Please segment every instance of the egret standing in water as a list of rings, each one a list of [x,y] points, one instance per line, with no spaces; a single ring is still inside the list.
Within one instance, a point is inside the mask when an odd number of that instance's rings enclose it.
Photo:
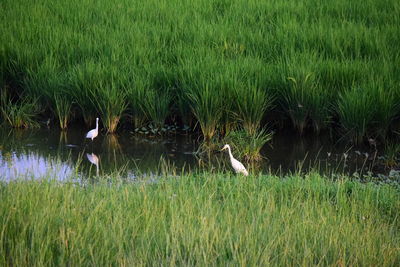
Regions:
[[[221,150],[221,151],[227,149],[228,149],[229,154],[230,158],[231,164],[236,173],[240,173],[244,175],[244,176],[248,176],[248,172],[242,163],[235,159],[232,154],[230,146],[227,143]]]
[[[96,128],[91,130],[86,134],[86,138],[92,139],[92,142],[94,138],[97,137],[98,133],[98,126],[99,118],[96,118]]]

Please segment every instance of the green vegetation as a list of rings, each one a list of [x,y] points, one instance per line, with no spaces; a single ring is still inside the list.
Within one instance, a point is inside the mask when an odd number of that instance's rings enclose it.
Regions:
[[[140,105],[142,108],[142,112],[145,114],[149,121],[153,121],[156,126],[159,129],[164,126],[165,121],[168,116],[170,109],[170,105],[172,101],[172,96],[168,90],[164,90],[159,92],[154,89],[149,89],[144,92],[144,97],[140,99]]]
[[[232,149],[235,153],[239,159],[243,159],[250,162],[257,161],[262,159],[260,152],[262,147],[272,139],[273,133],[268,131],[264,129],[265,130],[258,130],[254,134],[250,134],[244,130],[236,130],[232,131],[223,138],[223,142],[231,145]],[[221,148],[223,146],[221,143]]]
[[[69,94],[65,92],[61,94],[55,94],[53,97],[54,105],[54,109],[56,114],[59,121],[60,128],[63,130],[67,129],[68,123],[69,122],[71,118],[71,113],[72,105],[71,98],[67,95]]]
[[[106,181],[80,186],[73,183],[60,184],[56,182],[36,181],[1,183],[0,188],[0,265],[26,266],[61,265],[81,266],[94,265],[99,266],[118,265],[122,266],[163,265],[261,265],[284,266],[300,265],[395,266],[400,262],[399,246],[400,242],[399,222],[400,198],[399,191],[392,187],[352,182],[348,180],[330,181],[312,173],[303,177],[289,177],[282,179],[270,176],[251,176],[247,177],[205,173],[178,177],[165,177],[155,183],[142,182],[126,183],[116,177],[102,177]]]
[[[39,125],[35,118],[40,112],[40,106],[36,98],[28,97],[24,97],[16,101],[13,100],[11,96],[9,96],[6,90],[1,90],[0,95],[0,111],[5,123],[10,126],[16,128],[30,128],[39,127]]]
[[[206,86],[203,88],[198,88],[194,90],[188,96],[191,100],[191,105],[193,113],[200,125],[201,130],[206,141],[210,141],[216,133],[218,124],[219,124],[222,117],[223,111],[223,96],[220,90],[216,88],[210,88],[210,86]]]
[[[76,119],[82,118],[89,126],[97,116],[102,117],[102,122],[109,132],[114,132],[122,119],[126,118],[138,128],[147,119],[160,126],[169,117],[178,117],[181,123],[193,127],[198,123],[206,141],[216,134],[223,136],[239,124],[249,131],[257,126],[261,118],[282,123],[288,117],[299,133],[312,129],[316,132],[340,125],[346,135],[359,143],[372,135],[384,139],[394,133],[390,122],[399,117],[400,83],[400,32],[399,1],[393,0],[338,0],[323,2],[315,0],[285,1],[206,0],[184,1],[179,0],[121,1],[59,1],[41,0],[35,1],[5,0],[1,2],[0,29],[0,87],[21,92],[20,97],[37,98],[60,119],[61,127],[66,127],[66,109],[62,108],[58,114],[51,98],[66,90],[72,94],[72,108]],[[154,104],[154,92],[163,102]],[[148,96],[148,101],[142,102],[141,96]],[[272,114],[271,97],[275,97]],[[360,104],[358,98],[366,102]]]

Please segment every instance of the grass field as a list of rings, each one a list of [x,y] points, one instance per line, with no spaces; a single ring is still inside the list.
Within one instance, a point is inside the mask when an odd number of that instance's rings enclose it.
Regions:
[[[114,176],[111,181],[82,186],[71,183],[61,184],[54,182],[38,181],[1,183],[0,191],[0,266],[50,266],[54,265],[85,266],[91,265],[100,266],[210,265],[267,266],[319,265],[324,266],[397,266],[400,262],[400,195],[398,188],[353,182],[348,180],[331,181],[311,173],[302,177],[293,176],[284,178],[269,176],[256,176],[244,177],[219,174],[200,173],[179,177],[166,177],[155,183],[142,182],[134,183],[124,183]]]
[[[312,129],[316,132],[332,127],[332,122],[338,122],[344,134],[357,141],[366,137],[377,136],[384,138],[393,131],[393,120],[399,116],[400,89],[400,16],[400,3],[395,0],[338,0],[323,2],[314,0],[286,1],[205,0],[185,1],[178,0],[66,1],[39,0],[35,1],[5,0],[0,2],[0,19],[0,86],[21,98],[29,98],[28,104],[38,97],[43,110],[51,110],[54,117],[60,121],[60,127],[65,127],[72,120],[83,120],[92,126],[94,117],[101,115],[102,121],[109,132],[114,132],[121,120],[134,122],[137,128],[142,122],[151,121],[160,126],[167,118],[177,117],[183,123],[193,126],[198,120],[206,138],[215,132],[220,132],[239,121],[245,128],[260,123],[254,120],[254,114],[260,114],[275,122],[287,121],[300,132]],[[264,97],[266,101],[259,101],[253,106],[255,95]],[[155,96],[160,96],[161,102],[154,105]],[[207,114],[216,114],[211,120]],[[281,114],[272,118],[269,114]]]

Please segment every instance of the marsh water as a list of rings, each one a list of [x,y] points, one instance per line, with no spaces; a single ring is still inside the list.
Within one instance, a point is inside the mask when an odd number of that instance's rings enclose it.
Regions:
[[[199,146],[198,137],[193,135],[178,134],[161,137],[152,137],[138,136],[128,132],[115,135],[109,135],[101,134],[93,141],[84,138],[86,131],[79,129],[71,129],[65,132],[52,129],[20,130],[0,129],[0,179],[4,181],[10,181],[18,178],[31,179],[46,177],[55,178],[59,180],[68,179],[72,176],[82,179],[99,175],[106,175],[118,172],[121,176],[130,179],[134,179],[139,175],[157,176],[161,173],[173,175],[200,169],[230,171],[227,153],[213,153],[208,161],[196,154]],[[297,171],[306,171],[312,168],[324,172],[333,172],[350,174],[383,171],[376,165],[382,153],[369,146],[353,147],[344,142],[340,142],[328,136],[317,137],[313,136],[300,137],[294,134],[275,134],[271,144],[264,146],[261,153],[265,159],[258,163],[247,167],[256,172],[279,174],[284,174]]]

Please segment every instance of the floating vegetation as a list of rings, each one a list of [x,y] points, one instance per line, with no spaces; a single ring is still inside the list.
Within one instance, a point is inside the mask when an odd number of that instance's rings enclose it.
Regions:
[[[153,125],[151,122],[148,126],[144,126],[137,128],[134,129],[134,133],[146,135],[151,136],[159,136],[167,134],[175,134],[179,132],[187,131],[189,129],[188,126],[182,128],[177,126],[176,124],[174,125],[167,125],[165,124],[160,127],[160,126]]]

